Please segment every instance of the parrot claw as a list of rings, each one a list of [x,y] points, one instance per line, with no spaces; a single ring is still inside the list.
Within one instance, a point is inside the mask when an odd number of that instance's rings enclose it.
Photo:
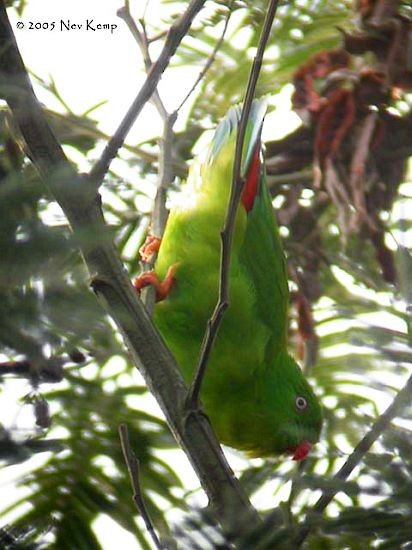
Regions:
[[[153,235],[147,235],[146,239],[143,245],[140,247],[139,252],[141,259],[144,263],[148,263],[153,255],[159,250],[161,242],[160,238]]]
[[[171,265],[168,270],[166,276],[163,281],[159,281],[157,274],[153,271],[148,271],[144,272],[140,275],[133,281],[133,285],[136,290],[140,294],[141,289],[145,287],[150,285],[154,286],[156,293],[156,302],[162,301],[168,296],[173,285],[175,280],[176,265]]]

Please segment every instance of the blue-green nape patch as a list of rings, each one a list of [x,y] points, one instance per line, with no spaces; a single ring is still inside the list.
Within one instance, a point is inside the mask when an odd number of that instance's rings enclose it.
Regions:
[[[266,97],[258,100],[254,100],[252,104],[245,136],[241,172],[241,176],[244,177],[250,164],[256,144],[260,137],[263,121],[267,108],[267,102]],[[212,163],[224,144],[225,144],[231,135],[233,130],[237,129],[241,115],[242,107],[240,104],[231,108],[225,117],[218,125],[215,133],[211,148],[208,155],[207,161],[208,165]]]
[[[210,150],[208,156],[207,161],[208,165],[212,163],[222,147],[226,143],[230,136],[233,130],[237,127],[237,123],[240,117],[241,110],[239,106],[235,106],[229,110],[225,118],[221,120],[216,129],[215,133]]]

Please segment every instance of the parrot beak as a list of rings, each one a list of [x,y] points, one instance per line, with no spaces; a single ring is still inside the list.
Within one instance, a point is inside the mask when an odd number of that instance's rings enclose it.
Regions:
[[[296,448],[291,450],[293,454],[292,460],[299,461],[305,459],[308,455],[311,450],[313,445],[309,441],[305,440],[303,440]]]

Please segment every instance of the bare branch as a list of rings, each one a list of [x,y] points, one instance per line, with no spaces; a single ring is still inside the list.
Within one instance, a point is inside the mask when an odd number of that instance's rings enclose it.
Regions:
[[[347,479],[352,472],[361,461],[374,443],[390,425],[393,419],[400,414],[403,408],[406,404],[411,402],[412,386],[412,374],[404,386],[398,393],[390,405],[386,410],[375,422],[369,431],[356,446],[351,454],[343,465],[333,478],[338,481],[343,481]],[[341,489],[341,485],[338,485],[336,489],[323,494],[319,499],[308,516],[308,520],[321,514]],[[294,541],[293,548],[299,548],[303,543],[310,532],[311,527],[305,524],[299,531]]]
[[[206,330],[201,349],[198,365],[189,392],[187,402],[189,409],[196,409],[198,404],[200,391],[208,360],[224,314],[229,305],[229,274],[232,244],[235,221],[238,206],[244,185],[241,176],[241,166],[243,146],[248,119],[263,59],[264,53],[278,5],[278,0],[271,0],[266,15],[256,54],[252,66],[249,78],[237,134],[231,191],[225,223],[221,233],[221,257],[219,291],[218,301],[212,316],[208,321]]]
[[[356,215],[352,221],[355,229],[362,223],[372,231],[376,232],[377,228],[375,223],[368,212],[366,204],[365,189],[362,183],[365,178],[366,167],[372,140],[378,121],[378,111],[371,111],[365,118],[362,124],[353,153],[350,170],[349,184],[352,191],[353,202],[355,209]]]
[[[172,150],[174,133],[173,127],[177,117],[177,110],[175,112],[167,116],[164,122],[163,135],[159,149],[159,167],[157,188],[152,215],[151,226],[151,234],[157,238],[161,238],[164,232],[168,216],[168,212],[166,208],[166,198],[167,190],[174,178],[172,166]],[[142,291],[142,300],[144,301],[147,311],[152,315],[155,303],[155,289],[151,284]],[[145,269],[151,269],[155,262],[158,253],[154,253],[148,262],[145,263]]]
[[[173,158],[172,154],[173,138],[174,136],[173,127],[177,117],[177,111],[168,115],[164,125],[164,129],[161,144],[159,155],[159,169],[157,190],[152,217],[152,231],[153,235],[160,238],[163,235],[168,215],[167,210],[165,205],[166,201],[166,192],[168,187],[174,179],[174,174],[172,166],[172,162]]]
[[[192,87],[181,102],[179,106],[176,110],[179,111],[187,101],[193,93],[198,85],[204,77],[214,62],[217,54],[222,45],[228,26],[229,22],[232,12],[234,0],[231,1],[228,7],[228,12],[225,19],[224,27],[222,33],[207,61],[204,67],[198,76]]]
[[[163,546],[155,530],[146,507],[140,485],[140,464],[130,445],[129,434],[128,429],[126,424],[119,424],[119,434],[124,457],[128,470],[133,491],[133,500],[139,513],[144,521],[147,530],[156,548],[162,550]]]
[[[159,161],[157,191],[152,215],[151,228],[152,235],[156,237],[161,238],[163,234],[167,220],[166,199],[167,188],[174,179],[174,175],[172,167],[172,146],[174,135],[173,128],[177,118],[178,110],[169,115],[156,87],[153,93],[151,100],[155,106],[163,122],[163,135],[159,147]],[[117,11],[118,16],[123,19],[134,37],[143,55],[146,71],[149,73],[153,65],[149,50],[149,43],[143,18],[140,22],[143,31],[140,31],[131,14],[129,8],[129,3],[127,0],[124,6]],[[152,315],[155,302],[155,289],[150,285],[142,291],[141,297],[149,314]],[[158,253],[154,253],[148,262],[143,263],[143,267],[144,271],[152,269]]]
[[[135,39],[143,55],[144,65],[145,63],[146,72],[149,73],[153,65],[150,55],[148,46],[148,42],[143,22],[141,22],[143,29],[142,33],[138,28],[135,21],[130,12],[128,2],[126,2],[124,6],[117,11],[117,16],[124,21]],[[163,121],[167,118],[168,114],[159,94],[156,86],[151,98],[151,100],[157,109]]]
[[[26,378],[37,384],[45,382],[50,383],[58,383],[62,381],[64,377],[64,365],[71,359],[60,357],[54,357],[50,358],[44,358],[33,361],[26,359],[15,361],[0,362],[0,379],[6,375],[12,375],[15,377]]]
[[[202,8],[206,0],[191,0],[187,9],[169,30],[163,49],[155,63],[152,66],[143,85],[112,138],[106,146],[99,161],[95,164],[89,175],[90,180],[97,189],[103,180],[109,168],[110,164],[117,154],[118,150],[122,147],[124,141],[129,131],[146,103],[151,97],[157,86],[161,76],[168,66],[171,58],[175,53],[180,43],[188,31],[193,20],[197,14]]]

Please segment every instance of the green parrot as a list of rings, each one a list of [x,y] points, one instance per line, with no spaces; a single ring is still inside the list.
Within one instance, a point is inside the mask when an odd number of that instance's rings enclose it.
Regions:
[[[296,461],[305,458],[319,438],[322,422],[322,411],[317,399],[298,365],[287,351],[288,315],[289,296],[285,260],[266,182],[261,139],[261,131],[266,109],[266,100],[255,100],[251,108],[243,150],[241,173],[245,184],[236,217],[230,267],[230,305],[223,318],[207,367],[201,390],[202,403],[216,433],[221,442],[258,458],[281,453],[291,453]],[[157,298],[153,320],[179,364],[186,382],[190,382],[193,376],[206,326],[218,299],[221,248],[220,233],[225,220],[231,187],[236,138],[241,108],[233,107],[218,126],[205,162],[193,164],[177,206],[170,214],[153,271],[144,273],[134,281],[137,291],[149,284],[156,286]],[[146,258],[156,249],[157,240],[153,238],[144,250]]]

